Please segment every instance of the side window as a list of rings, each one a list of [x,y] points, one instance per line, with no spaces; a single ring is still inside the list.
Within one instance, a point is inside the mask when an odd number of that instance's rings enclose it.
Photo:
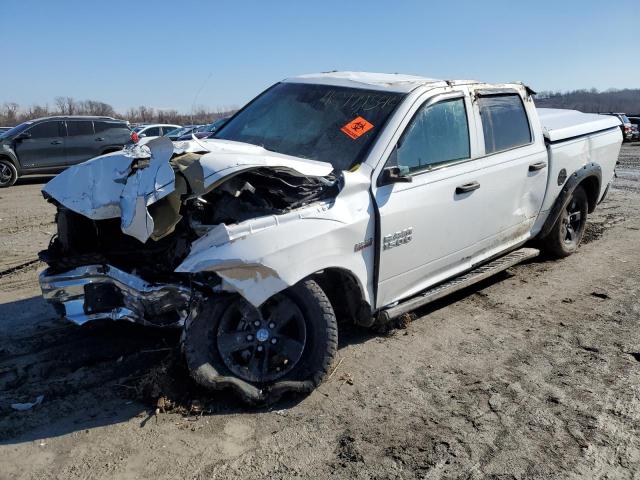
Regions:
[[[93,135],[93,123],[90,121],[67,121],[68,136]]]
[[[176,129],[175,128],[175,127],[170,126],[161,127],[163,128],[163,135],[165,135],[170,132]]]
[[[30,138],[34,139],[49,138],[62,136],[61,135],[60,121],[45,121],[47,122],[40,123],[34,126],[27,131],[31,136]]]
[[[458,160],[470,158],[470,147],[467,117],[463,98],[439,102],[423,108],[416,114],[411,123],[404,132],[397,149],[397,165],[401,167],[408,167],[410,172],[417,171],[436,165]]]
[[[106,131],[113,127],[117,127],[118,125],[117,124],[98,121],[94,121],[93,123],[94,125],[94,129],[96,134],[99,133]]]
[[[482,122],[486,154],[497,152],[528,144],[532,141],[528,118],[521,97],[517,94],[481,96],[477,99]]]
[[[144,130],[142,133],[148,137],[156,136],[160,136],[160,127],[154,127]]]

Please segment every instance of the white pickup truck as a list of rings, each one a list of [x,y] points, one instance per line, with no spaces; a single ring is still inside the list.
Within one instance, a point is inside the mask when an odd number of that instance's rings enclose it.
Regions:
[[[442,81],[406,75],[334,72],[290,78],[274,85],[242,108],[211,139],[172,144],[167,138],[145,139],[122,151],[98,157],[62,172],[43,188],[44,196],[57,206],[58,233],[41,257],[50,266],[39,277],[44,296],[76,325],[96,320],[127,320],[148,325],[182,327],[185,358],[194,379],[208,388],[234,388],[246,402],[272,401],[286,391],[309,392],[325,378],[337,351],[338,319],[366,326],[380,325],[418,307],[545,251],[559,258],[573,253],[581,241],[588,215],[604,197],[612,179],[622,139],[617,118],[563,110],[535,109],[531,90],[519,83],[489,84],[472,81]]]

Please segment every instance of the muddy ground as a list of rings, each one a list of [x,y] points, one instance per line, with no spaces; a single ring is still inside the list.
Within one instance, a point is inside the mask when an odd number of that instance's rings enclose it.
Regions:
[[[177,334],[122,324],[108,324],[78,328],[58,319],[39,297],[37,251],[45,247],[53,230],[53,210],[40,197],[39,190],[46,178],[30,179],[0,193],[0,479],[199,478],[639,478],[640,466],[640,143],[623,147],[618,175],[606,201],[590,219],[586,241],[577,254],[561,261],[534,260],[418,312],[420,319],[384,335],[353,328],[342,328],[338,365],[331,378],[310,396],[261,410],[245,410],[228,394],[207,395],[189,383],[176,352]],[[156,416],[155,398],[164,395],[180,405]],[[43,403],[27,412],[11,410],[11,403],[32,401],[43,394]]]

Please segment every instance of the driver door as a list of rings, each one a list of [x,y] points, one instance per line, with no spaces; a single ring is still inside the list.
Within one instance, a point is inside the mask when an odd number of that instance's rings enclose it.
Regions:
[[[65,165],[66,152],[65,147],[65,127],[64,122],[57,120],[52,120],[39,123],[26,130],[30,137],[18,141],[15,148],[18,158],[23,169],[45,169],[59,167]]]

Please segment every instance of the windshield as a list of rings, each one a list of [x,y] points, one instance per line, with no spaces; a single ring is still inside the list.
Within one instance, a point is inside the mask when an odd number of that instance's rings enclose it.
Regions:
[[[630,121],[628,117],[626,115],[622,114],[620,116],[623,123],[630,123]]]
[[[0,132],[0,138],[10,137],[16,135],[21,132],[28,128],[28,127],[32,125],[32,122],[25,122],[23,123],[18,125],[6,131],[2,132]]]
[[[198,131],[203,132],[214,132],[224,124],[224,123],[229,119],[225,117],[217,120],[210,124],[204,126],[198,129]]]
[[[358,163],[393,111],[403,98],[404,94],[313,84],[279,83],[259,96],[225,124],[213,137],[216,138],[254,144],[279,153],[331,163],[336,170],[348,170]]]

